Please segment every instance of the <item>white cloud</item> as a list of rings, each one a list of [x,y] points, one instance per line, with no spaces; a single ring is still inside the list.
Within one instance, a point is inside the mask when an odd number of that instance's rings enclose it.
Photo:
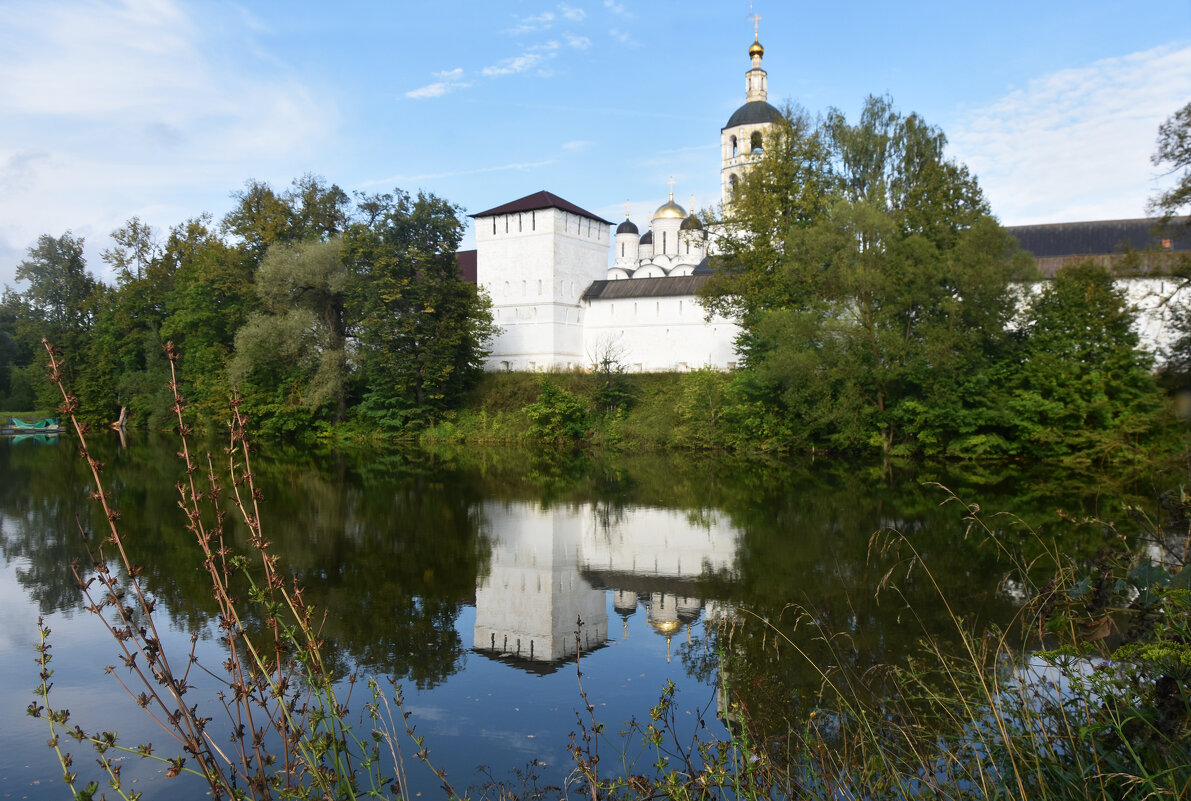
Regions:
[[[515,26],[506,31],[511,35],[520,35],[550,28],[554,22],[555,16],[552,12],[548,11],[541,14],[528,16],[520,18]]]
[[[626,16],[627,14],[625,5],[622,3],[618,3],[613,0],[605,0],[604,6],[616,15]]]
[[[592,143],[586,140],[575,140],[566,142],[562,146],[563,149],[569,151],[579,151],[587,149]]]
[[[1191,47],[1164,46],[1042,76],[990,104],[970,111],[950,133],[951,151],[977,174],[995,212],[1007,225],[1144,216],[1146,199],[1158,188],[1149,159],[1154,148],[1158,125],[1186,101],[1186,88],[1191,85]]]
[[[462,81],[464,73],[463,68],[456,68],[451,70],[443,71],[434,74],[438,81],[416,89],[405,92],[405,96],[412,99],[425,99],[442,96],[457,88],[466,88],[472,84]]]
[[[93,271],[103,269],[96,256],[108,233],[134,214],[161,228],[201,211],[189,203],[208,192],[225,197],[229,188],[276,165],[305,161],[335,128],[338,113],[334,99],[320,96],[290,76],[287,68],[262,57],[248,40],[220,41],[207,32],[203,15],[190,16],[176,0],[83,0],[50,4],[28,0],[6,3],[0,37],[0,153],[0,251],[23,250],[42,233],[61,234],[66,228],[89,238],[87,257]],[[0,257],[0,284],[11,279],[14,262]],[[251,26],[239,26],[234,35],[251,36]]]
[[[583,20],[586,16],[586,11],[579,8],[572,7],[564,3],[560,3],[558,7],[560,14],[566,19],[577,22]]]
[[[621,44],[628,45],[636,45],[636,42],[628,32],[623,32],[617,28],[613,28],[608,32],[612,38]]]
[[[525,72],[538,67],[547,59],[554,57],[555,53],[561,46],[558,41],[552,40],[543,44],[531,46],[521,55],[505,59],[495,65],[484,67],[480,73],[486,77],[497,77]]]
[[[569,46],[575,49],[584,50],[588,49],[592,43],[587,36],[579,36],[568,34],[565,37]]]

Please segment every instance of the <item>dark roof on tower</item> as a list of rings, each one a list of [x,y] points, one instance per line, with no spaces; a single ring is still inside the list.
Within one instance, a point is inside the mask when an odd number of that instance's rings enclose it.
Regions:
[[[628,219],[625,219],[617,228],[615,234],[629,233],[636,234],[639,232],[637,226]]]
[[[781,119],[781,112],[776,108],[767,102],[758,100],[745,103],[734,112],[726,125],[725,129],[748,124],[773,123]]]
[[[652,245],[653,243],[652,229],[641,236],[639,244],[643,245],[647,244]]]
[[[543,190],[504,204],[469,216],[477,218],[510,213],[524,212],[550,208],[556,208],[582,216],[606,224],[612,223],[548,191]]]

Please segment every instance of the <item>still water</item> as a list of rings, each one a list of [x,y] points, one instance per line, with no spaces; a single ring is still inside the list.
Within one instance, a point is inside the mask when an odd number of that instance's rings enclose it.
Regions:
[[[1017,601],[1001,580],[1007,567],[985,539],[968,531],[961,510],[934,481],[987,510],[1012,510],[1020,519],[994,523],[1010,540],[1028,525],[1044,532],[1064,515],[1112,515],[1122,501],[1145,504],[1146,495],[1100,497],[1098,479],[989,473],[950,475],[828,463],[760,464],[680,456],[598,458],[508,451],[323,453],[265,448],[255,461],[265,529],[283,568],[306,587],[306,600],[324,611],[328,653],[342,675],[357,665],[367,674],[395,677],[434,761],[460,790],[532,765],[545,782],[562,783],[572,767],[567,749],[582,705],[575,655],[581,651],[582,688],[609,733],[600,750],[606,770],[642,772],[653,758],[619,734],[629,720],[645,718],[668,678],[678,685],[677,727],[685,738],[700,718],[718,733],[729,710],[745,710],[758,725],[776,730],[810,712],[820,669],[843,662],[860,668],[907,657],[924,634],[947,639],[955,629],[934,582],[969,625],[1011,621]],[[102,669],[118,660],[110,638],[81,606],[68,565],[83,558],[75,517],[91,530],[102,523],[87,500],[92,484],[72,442],[63,440],[0,440],[0,707],[0,798],[65,798],[43,724],[24,715],[37,681],[33,658],[38,614],[52,628],[54,697],[87,728],[117,730],[124,742],[170,745]],[[92,444],[121,514],[120,525],[149,588],[169,615],[167,647],[186,648],[197,633],[200,659],[216,666],[222,659],[199,555],[184,527],[173,483],[182,475],[172,440],[140,437],[124,445],[105,435]],[[202,795],[202,786],[164,779],[155,765],[128,762],[124,777],[148,798]],[[436,795],[434,777],[411,760],[408,777],[426,796]],[[1069,548],[1095,550],[1094,537],[1075,529]],[[875,587],[888,575],[896,586],[878,595]],[[85,773],[91,756],[80,751],[76,768]],[[841,635],[826,646],[822,632]]]

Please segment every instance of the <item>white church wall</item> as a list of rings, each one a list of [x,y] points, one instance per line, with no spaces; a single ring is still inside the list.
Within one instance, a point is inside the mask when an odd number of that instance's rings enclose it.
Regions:
[[[741,329],[729,319],[717,316],[706,321],[704,311],[693,295],[683,296],[626,298],[589,301],[583,315],[585,350],[588,368],[607,354],[612,354],[631,372],[687,371],[709,366],[718,369],[732,369],[739,361],[733,344]]]

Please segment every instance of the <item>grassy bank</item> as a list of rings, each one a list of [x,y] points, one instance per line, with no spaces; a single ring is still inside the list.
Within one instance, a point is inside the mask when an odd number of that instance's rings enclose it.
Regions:
[[[765,437],[765,427],[741,418],[744,408],[732,395],[733,374],[711,370],[698,370],[687,373],[628,374],[620,373],[509,373],[485,374],[462,407],[426,430],[421,437],[423,444],[441,445],[450,444],[581,445],[635,452],[670,449],[764,451],[787,451],[793,443],[789,438]]]

